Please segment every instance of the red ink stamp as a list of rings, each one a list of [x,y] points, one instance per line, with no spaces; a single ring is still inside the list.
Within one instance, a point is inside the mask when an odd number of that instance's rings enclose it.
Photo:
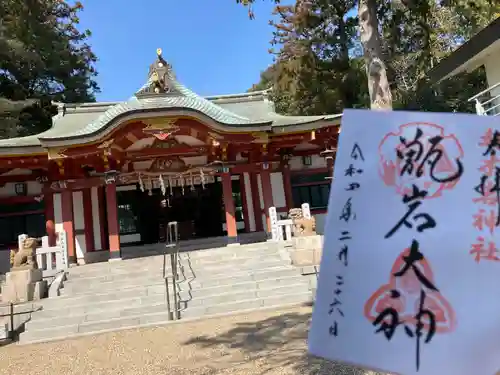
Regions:
[[[414,331],[419,323],[419,312],[424,291],[425,300],[421,308],[432,313],[421,319],[422,330],[428,333],[432,330],[436,333],[446,333],[454,331],[456,327],[456,318],[454,310],[450,304],[434,286],[434,274],[427,259],[423,258],[412,264],[412,270],[403,271],[408,267],[408,260],[411,251],[409,247],[399,255],[392,268],[388,283],[382,286],[372,294],[365,304],[364,315],[372,324],[376,322],[384,312],[390,311],[397,314],[398,324],[404,324],[409,330]],[[392,325],[392,315],[386,315],[384,319],[385,324]],[[422,283],[423,278],[428,282]]]
[[[397,133],[392,132],[386,135],[379,145],[379,174],[386,185],[395,187],[398,194],[403,195],[411,193],[414,185],[428,192],[426,199],[439,197],[444,190],[450,190],[454,188],[463,172],[462,160],[464,156],[463,150],[458,140],[454,134],[445,134],[443,127],[433,124],[416,122],[401,125]]]

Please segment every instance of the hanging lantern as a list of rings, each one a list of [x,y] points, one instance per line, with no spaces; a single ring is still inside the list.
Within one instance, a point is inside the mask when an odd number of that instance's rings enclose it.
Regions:
[[[190,177],[191,187],[191,191],[194,191],[195,189],[194,185],[194,181],[191,171],[190,173]]]
[[[170,175],[168,179],[170,194],[170,196],[173,196],[173,186],[171,177]]]
[[[205,176],[203,170],[204,169],[200,169],[200,176],[202,188],[205,189]]]
[[[143,181],[141,176],[139,173],[139,184],[141,192],[144,192],[145,190]]]
[[[181,177],[180,180],[181,188],[181,192],[183,196],[184,194],[184,185],[185,183],[184,178]]]
[[[148,195],[151,196],[152,196],[153,183],[150,177],[148,180]]]
[[[166,194],[166,189],[164,181],[162,175],[160,174],[159,178],[160,188],[163,196],[167,195]]]

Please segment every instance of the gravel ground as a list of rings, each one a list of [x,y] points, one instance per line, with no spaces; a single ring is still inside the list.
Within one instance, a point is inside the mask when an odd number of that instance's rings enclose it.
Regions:
[[[22,346],[13,344],[0,349],[0,374],[73,375],[112,375],[188,375],[231,374],[266,375],[298,374],[311,375],[334,374],[371,375],[375,373],[329,363],[306,357],[306,340],[311,311],[310,307],[298,307],[286,309],[254,313],[151,328],[128,330],[49,343]]]

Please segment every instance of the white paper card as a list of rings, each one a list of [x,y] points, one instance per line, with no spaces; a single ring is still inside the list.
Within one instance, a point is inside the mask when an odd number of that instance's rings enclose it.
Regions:
[[[325,229],[324,249],[309,341],[310,354],[375,370],[408,375],[414,374],[437,375],[494,375],[500,368],[500,232],[499,221],[500,171],[500,138],[494,135],[500,128],[500,118],[477,115],[346,110],[344,114]]]

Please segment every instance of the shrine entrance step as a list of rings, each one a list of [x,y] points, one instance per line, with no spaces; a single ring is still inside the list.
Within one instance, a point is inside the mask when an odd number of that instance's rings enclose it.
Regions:
[[[179,245],[180,245],[179,251],[183,252],[210,251],[217,248],[222,248],[228,245],[228,241],[226,236],[219,236],[217,237],[203,238],[180,241]],[[122,248],[122,259],[129,259],[159,255],[163,254],[164,250],[164,243],[156,243],[134,246],[127,246]],[[243,233],[238,236],[239,243],[243,245],[259,243],[265,243],[267,240],[267,236],[265,232],[256,232],[252,233]]]
[[[109,263],[97,263],[69,269],[68,278],[61,297],[41,301],[42,310],[34,313],[20,337],[21,343],[39,342],[113,330],[169,323],[165,300],[165,284],[163,279],[162,256],[158,255]],[[262,242],[238,246],[232,246],[193,251],[184,251],[179,254],[179,270],[180,276],[177,290],[181,317],[180,324],[188,319],[209,317],[224,314],[310,302],[312,298],[308,280],[302,276],[299,269],[291,265],[288,252],[277,243]]]

